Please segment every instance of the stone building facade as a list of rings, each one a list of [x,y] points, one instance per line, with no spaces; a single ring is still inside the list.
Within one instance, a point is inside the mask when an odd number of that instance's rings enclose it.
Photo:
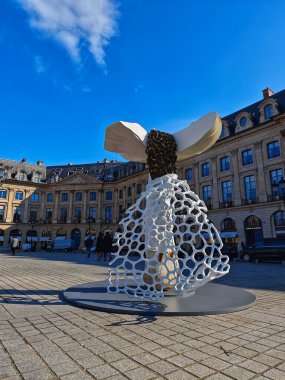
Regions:
[[[285,90],[275,94],[268,88],[264,90],[262,100],[223,118],[223,130],[220,138],[210,150],[192,159],[179,162],[177,170],[179,178],[186,179],[191,187],[207,204],[209,211],[209,219],[214,222],[227,246],[239,250],[242,242],[250,244],[262,238],[285,237],[285,190],[284,186],[285,118]],[[7,160],[0,160],[0,245],[8,246],[10,236],[18,236],[22,242],[31,241],[37,242],[38,248],[44,248],[48,240],[60,236],[75,239],[77,247],[82,247],[87,233],[94,235],[109,230],[115,233],[124,210],[134,203],[146,186],[148,179],[148,171],[143,164],[114,162],[105,160],[101,163],[91,164],[44,167],[40,161],[36,166],[25,162],[17,163]],[[40,172],[40,177],[32,175],[28,177],[30,168],[32,173]],[[18,177],[21,170],[26,172],[26,177]]]

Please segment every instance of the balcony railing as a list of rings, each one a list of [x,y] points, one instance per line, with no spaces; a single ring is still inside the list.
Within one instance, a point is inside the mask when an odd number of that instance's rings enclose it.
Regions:
[[[230,201],[224,201],[220,203],[220,208],[224,208],[233,207],[233,203],[230,199]]]
[[[242,205],[248,205],[255,204],[259,203],[259,198],[257,197],[251,197],[253,198],[242,199],[241,202]]]
[[[277,195],[268,195],[267,198],[268,202],[273,202],[283,200],[285,199],[285,193],[284,195],[280,194],[275,194]]]

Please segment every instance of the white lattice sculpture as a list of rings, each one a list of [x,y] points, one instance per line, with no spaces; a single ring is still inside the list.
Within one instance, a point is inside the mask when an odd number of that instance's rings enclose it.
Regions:
[[[220,126],[216,114],[211,129],[204,126],[202,138],[197,131],[192,145],[188,147],[183,140],[187,134],[185,130],[180,132],[181,143],[184,148],[179,150],[179,136],[175,138],[164,133],[154,131],[150,138],[151,142],[146,150],[151,174],[154,179],[150,180],[145,191],[141,195],[135,204],[128,208],[120,224],[122,231],[117,233],[115,246],[118,248],[111,263],[116,265],[109,272],[108,293],[125,293],[130,297],[158,299],[163,296],[165,291],[171,288],[181,295],[192,292],[209,281],[229,273],[229,258],[221,254],[222,242],[217,230],[209,221],[206,214],[207,210],[205,203],[190,189],[186,181],[177,179],[177,175],[173,173],[175,167],[176,155],[162,161],[169,150],[170,157],[174,142],[174,153],[181,154],[183,158],[188,155],[203,151],[216,141]],[[137,128],[127,122],[127,126],[129,137],[134,137],[135,151],[137,160],[145,161],[144,153],[147,135],[139,125],[138,133],[133,136]],[[117,133],[122,133],[122,129],[115,130],[116,124],[107,129],[105,147],[111,146],[112,150],[122,152],[122,147],[116,145]],[[153,149],[152,141],[156,142],[155,138],[160,138],[165,146],[160,149]],[[134,154],[129,152],[124,140],[124,156],[130,158]],[[199,122],[194,125],[199,129]],[[144,148],[139,148],[141,142]]]

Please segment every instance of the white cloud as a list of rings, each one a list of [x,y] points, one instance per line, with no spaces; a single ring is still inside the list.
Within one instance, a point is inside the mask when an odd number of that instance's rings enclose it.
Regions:
[[[105,65],[105,53],[104,48],[109,42],[110,38],[116,34],[117,28],[117,18],[119,13],[114,0],[17,0],[29,14],[31,26],[43,32],[56,40],[65,47],[74,60],[80,61],[80,48],[84,43],[99,65]]]
[[[43,62],[43,60],[41,56],[37,55],[35,55],[34,58],[34,65],[35,71],[39,74],[41,74],[45,72],[46,70],[46,68]]]

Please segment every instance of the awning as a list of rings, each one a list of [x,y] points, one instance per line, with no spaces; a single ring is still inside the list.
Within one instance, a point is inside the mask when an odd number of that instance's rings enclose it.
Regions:
[[[66,240],[66,236],[58,236],[53,240],[57,241],[62,240]]]
[[[27,241],[36,241],[37,242],[38,241],[38,237],[32,236],[27,236]]]
[[[4,241],[4,236],[0,236],[0,241]]]
[[[53,240],[49,237],[40,237],[39,240],[41,242],[42,242]]]
[[[220,235],[221,238],[233,238],[237,237],[237,232],[235,231],[224,231],[226,232],[221,232]]]

